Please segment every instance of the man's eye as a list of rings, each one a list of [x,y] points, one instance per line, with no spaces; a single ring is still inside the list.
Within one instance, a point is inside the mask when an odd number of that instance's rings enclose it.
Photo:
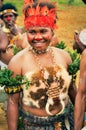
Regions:
[[[9,15],[9,17],[13,17],[13,15]]]
[[[4,16],[4,18],[6,18],[10,17],[10,18],[14,16],[12,15],[8,15],[10,16]]]
[[[28,33],[32,34],[32,35],[36,33],[35,31],[29,31]]]
[[[9,16],[4,16],[4,18],[7,18]]]
[[[48,31],[44,29],[39,32],[41,33],[46,33]]]

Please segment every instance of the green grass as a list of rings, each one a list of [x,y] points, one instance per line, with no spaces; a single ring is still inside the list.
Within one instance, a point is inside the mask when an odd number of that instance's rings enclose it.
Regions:
[[[3,102],[5,102],[7,99],[7,94],[3,91],[5,90],[0,90],[0,103]]]
[[[5,3],[9,2],[13,4],[17,7],[19,15],[22,15],[23,4],[23,0],[4,0],[4,4]],[[86,5],[81,1],[83,0],[72,0],[75,1],[71,4],[74,6]],[[51,0],[53,3],[53,1],[56,2],[58,1],[59,4],[62,4],[68,5],[68,1],[73,1],[71,0]],[[61,6],[62,5],[60,5],[60,6]]]
[[[80,5],[84,5],[84,2],[83,4],[82,0],[50,0],[53,1],[57,2],[58,1],[59,4],[67,4],[67,6],[70,2],[71,5],[76,5],[74,6]],[[74,2],[71,2],[72,1]]]
[[[4,0],[4,3],[9,3],[9,2],[16,6],[16,7],[18,11],[19,15],[22,15],[23,5],[23,0]]]

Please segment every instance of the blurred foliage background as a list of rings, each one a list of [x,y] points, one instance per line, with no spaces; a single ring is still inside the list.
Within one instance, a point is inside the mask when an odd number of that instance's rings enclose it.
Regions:
[[[84,5],[84,2],[83,4],[82,0],[50,0],[53,2],[57,2],[61,5],[60,6],[64,4],[66,5],[70,5],[77,6]],[[22,15],[23,4],[23,0],[4,0],[4,4],[5,3],[9,2],[13,4],[17,7],[19,14],[20,15]]]

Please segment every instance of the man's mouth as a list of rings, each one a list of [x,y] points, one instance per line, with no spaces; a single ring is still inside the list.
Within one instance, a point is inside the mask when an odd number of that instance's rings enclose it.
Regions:
[[[15,24],[11,21],[10,20],[7,24],[8,27],[10,27],[14,25]]]
[[[33,40],[32,43],[35,44],[42,44],[46,43],[46,40]]]

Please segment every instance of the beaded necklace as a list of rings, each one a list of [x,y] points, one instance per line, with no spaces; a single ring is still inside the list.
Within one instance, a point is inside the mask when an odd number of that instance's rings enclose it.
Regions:
[[[54,98],[58,96],[56,95],[59,95],[60,89],[60,87],[57,88],[57,85],[54,89],[52,88],[48,88],[51,86],[47,83],[48,81],[46,80],[50,78],[48,76],[51,75],[52,75],[53,78],[54,76],[53,81],[58,82],[58,76],[57,78],[55,73],[57,73],[54,71],[57,71],[57,67],[58,69],[59,71],[60,69],[60,68],[59,66],[58,68],[56,64],[53,50],[50,46],[46,51],[46,53],[49,53],[50,51],[51,57],[49,58],[52,58],[52,64],[54,64],[50,67],[43,67],[41,63],[40,62],[40,58],[38,56],[38,54],[37,54],[32,50],[34,58],[35,59],[39,69],[40,69],[41,72],[44,78],[44,82],[46,86],[46,88],[50,91],[47,91],[47,95],[50,97]],[[49,72],[50,69],[51,72]],[[49,73],[53,72],[52,73],[52,74]],[[60,79],[59,82],[61,82]],[[47,76],[45,76],[46,74]]]
[[[40,62],[40,58],[38,56],[42,54],[49,53],[51,54],[53,66],[55,67],[56,65],[54,54],[53,49],[50,47],[49,46],[46,50],[38,51],[34,49],[31,49],[32,53],[33,51],[33,55],[35,58],[33,59],[35,59],[38,66],[41,70],[45,69],[47,67],[42,67],[41,63]]]

